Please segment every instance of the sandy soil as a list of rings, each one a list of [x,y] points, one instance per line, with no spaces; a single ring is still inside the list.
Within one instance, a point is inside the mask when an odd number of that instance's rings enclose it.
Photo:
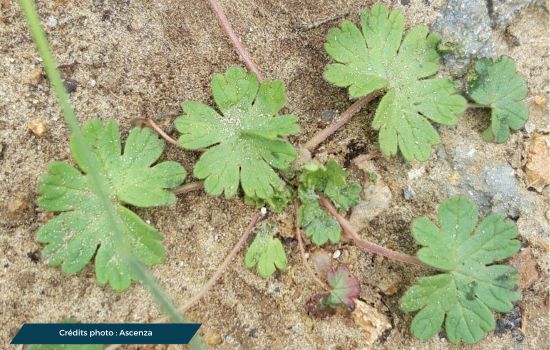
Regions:
[[[53,322],[70,317],[82,322],[148,322],[161,314],[143,287],[136,284],[122,293],[96,283],[92,264],[73,277],[42,263],[38,254],[43,246],[35,241],[35,233],[51,216],[36,205],[38,180],[51,160],[73,162],[68,151],[68,133],[50,86],[42,75],[36,83],[25,79],[40,63],[16,1],[2,0],[0,18],[0,348],[15,348],[7,345],[24,322]],[[167,126],[181,113],[180,103],[190,99],[212,105],[210,82],[213,73],[223,73],[229,66],[244,65],[223,32],[206,1],[54,0],[39,2],[39,11],[63,75],[77,86],[71,96],[80,120],[116,118],[124,140],[136,119],[164,117]],[[302,265],[296,240],[285,241],[290,269],[265,280],[244,266],[242,252],[209,294],[186,314],[191,321],[203,323],[202,333],[208,332],[209,340],[219,336],[218,349],[356,349],[441,349],[450,347],[442,333],[426,343],[415,339],[408,330],[412,316],[398,310],[398,299],[415,280],[431,271],[375,257],[348,242],[324,247],[331,253],[339,249],[342,253],[336,262],[346,263],[359,278],[363,289],[361,298],[387,316],[393,326],[371,347],[365,345],[363,332],[350,320],[341,316],[319,321],[306,314],[305,304],[317,291]],[[524,9],[509,27],[495,32],[499,52],[515,58],[519,72],[530,86],[526,100],[531,114],[528,123],[503,145],[485,144],[480,136],[488,121],[488,113],[473,110],[462,115],[457,127],[439,127],[443,148],[448,152],[476,149],[472,172],[477,173],[486,164],[511,164],[515,170],[521,196],[528,198],[535,208],[519,220],[521,245],[532,249],[540,276],[523,294],[518,304],[521,315],[521,328],[487,335],[483,342],[461,349],[540,349],[549,346],[548,317],[548,186],[540,193],[526,187],[524,176],[525,147],[535,133],[548,133],[548,103],[534,104],[535,96],[549,96],[548,12],[540,7]],[[344,19],[334,20],[311,29],[303,28],[338,15],[357,23],[362,10],[372,5],[374,1],[334,0],[220,0],[220,4],[260,71],[269,79],[280,79],[286,84],[288,100],[283,112],[298,115],[302,133],[289,139],[297,146],[329,123],[320,117],[324,111],[342,112],[351,105],[347,92],[322,80],[323,68],[330,60],[323,48],[327,31]],[[168,257],[166,263],[151,270],[179,305],[194,295],[211,276],[239,238],[257,209],[244,204],[242,198],[215,198],[199,191],[180,197],[174,206],[136,211],[162,233]],[[381,157],[368,163],[392,189],[391,206],[360,232],[365,238],[412,255],[417,248],[410,233],[410,222],[418,215],[434,220],[444,184],[452,186],[453,169],[435,153],[427,163],[405,162],[400,156],[392,158]],[[367,107],[325,143],[317,158],[332,156],[341,162],[378,149],[376,133],[369,128],[377,102]],[[431,24],[442,1],[412,1],[408,5],[392,4],[404,11],[407,28],[419,24]],[[199,155],[168,145],[162,159],[179,161],[190,174]],[[281,236],[293,236],[292,207],[280,214],[268,214],[265,220],[280,224]],[[412,169],[420,169],[416,194],[409,202],[402,197]],[[35,137],[26,124],[41,117],[49,128],[43,136]],[[394,284],[398,292],[389,297],[379,290],[383,281]],[[364,182],[363,172],[350,166],[353,179]],[[511,32],[519,41],[519,47],[509,39]],[[511,316],[496,314],[506,323]],[[57,21],[55,26],[48,25],[51,17]],[[308,241],[307,250],[315,249]]]

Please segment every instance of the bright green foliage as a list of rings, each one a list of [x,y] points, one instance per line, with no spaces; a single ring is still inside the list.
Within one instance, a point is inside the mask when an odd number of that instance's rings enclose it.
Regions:
[[[487,142],[493,141],[499,143],[505,142],[508,138],[510,133],[510,129],[516,130],[522,127],[528,118],[529,111],[525,103],[521,102],[526,96],[527,88],[524,79],[516,73],[516,69],[515,62],[511,59],[502,55],[495,63],[492,59],[486,58],[478,61],[475,67],[476,75],[475,79],[471,80],[468,85],[468,94],[476,103],[492,108],[491,125],[483,132],[483,139]]]
[[[337,221],[325,211],[321,208],[318,200],[305,201],[300,195],[303,204],[300,206],[298,220],[300,226],[305,228],[305,234],[312,237],[312,241],[317,245],[320,246],[326,243],[329,239],[333,243],[337,243],[340,238],[341,227]]]
[[[300,226],[305,228],[305,234],[312,237],[313,242],[318,245],[323,245],[329,240],[334,243],[339,241],[341,229],[337,221],[320,207],[316,191],[323,192],[334,204],[336,208],[343,211],[347,211],[351,207],[356,206],[360,201],[359,194],[361,190],[361,186],[353,182],[348,182],[346,179],[349,174],[341,168],[335,160],[331,159],[327,162],[327,167],[314,163],[306,164],[302,169],[303,171],[301,177],[302,184],[298,191],[302,204],[299,209],[299,213],[298,222]]]
[[[38,190],[40,197],[37,204],[44,209],[62,213],[46,223],[37,233],[38,241],[47,244],[42,253],[52,266],[62,265],[63,272],[73,274],[79,271],[95,256],[96,277],[101,284],[109,283],[115,290],[122,290],[128,288],[132,280],[138,280],[137,273],[121,258],[124,253],[113,237],[110,218],[99,196],[93,190],[81,152],[71,136],[71,151],[77,163],[84,173],[65,163],[53,162],[49,164],[49,174],[42,176]],[[122,202],[139,207],[151,207],[169,205],[175,201],[175,195],[166,189],[175,188],[182,183],[186,175],[185,170],[177,162],[165,162],[149,167],[159,158],[164,148],[164,141],[158,139],[157,134],[151,129],[133,129],[128,138],[122,155],[118,127],[112,119],[104,126],[100,120],[93,120],[84,124],[82,132],[101,168],[98,173],[110,184],[108,195],[116,206],[118,215],[123,225],[125,243],[135,257],[145,265],[161,264],[165,258],[165,251],[161,243],[162,237],[155,229],[148,225],[129,209],[121,205]]]
[[[505,221],[503,214],[494,214],[487,217],[477,227],[478,207],[463,196],[457,196],[442,202],[439,211],[439,228],[432,222],[424,218],[418,218],[413,223],[413,234],[418,243],[425,247],[419,250],[418,256],[422,262],[448,273],[420,278],[417,284],[409,289],[401,300],[400,307],[405,313],[420,310],[413,320],[411,326],[413,334],[424,341],[437,334],[446,316],[445,327],[448,339],[455,345],[462,339],[468,345],[483,339],[484,333],[494,329],[495,323],[491,311],[506,312],[512,309],[512,302],[519,299],[521,291],[518,283],[519,273],[510,266],[493,264],[514,255],[520,249],[520,242],[516,240],[517,230],[513,222]]]
[[[313,163],[308,164],[303,167],[303,172],[301,176],[302,185],[301,187],[311,194],[317,191],[323,192],[334,204],[337,209],[342,211],[346,211],[351,207],[356,206],[360,201],[359,194],[362,188],[356,183],[347,181],[346,179],[349,173],[343,170],[340,166],[334,159],[330,159],[327,163],[326,168],[319,164]]]
[[[280,81],[271,82],[266,79],[260,87],[255,73],[246,73],[241,67],[230,67],[225,75],[215,74],[212,80],[212,91],[214,99],[222,115],[203,103],[189,101],[182,104],[185,115],[178,118],[175,123],[177,130],[183,134],[179,139],[179,146],[188,149],[196,149],[213,146],[201,156],[194,168],[194,176],[200,179],[205,179],[205,190],[214,195],[221,195],[224,191],[227,198],[236,195],[240,183],[246,195],[252,198],[267,199],[273,196],[275,188],[279,187],[281,180],[272,168],[285,169],[297,156],[291,144],[280,138],[300,131],[299,127],[296,123],[297,117],[290,115],[273,117],[283,106],[285,102],[284,84]]]
[[[355,25],[348,21],[344,22],[341,29],[334,29],[329,32],[325,49],[338,63],[328,65],[324,75],[327,80],[341,87],[349,87],[349,92],[352,97],[361,97],[385,88],[387,92],[381,101],[372,124],[373,128],[380,131],[379,140],[382,152],[387,155],[397,154],[398,145],[405,159],[410,160],[416,159],[422,161],[427,160],[431,153],[431,145],[439,144],[439,136],[428,120],[446,125],[456,125],[457,115],[465,111],[466,103],[464,98],[455,94],[456,88],[454,83],[447,79],[424,79],[438,72],[439,55],[436,48],[441,38],[435,34],[428,34],[428,28],[422,25],[412,28],[402,41],[403,33],[403,13],[397,9],[390,13],[385,5],[377,4],[362,14],[361,19],[362,33]]]
[[[248,268],[253,268],[255,265],[257,271],[260,276],[265,277],[271,276],[277,268],[282,270],[287,268],[287,258],[280,240],[273,237],[276,232],[276,227],[264,223],[259,226],[257,235],[255,239],[248,249],[245,259],[245,263]]]
[[[279,213],[286,207],[288,202],[292,201],[296,196],[295,191],[283,181],[281,181],[278,187],[274,188],[274,192],[272,197],[268,198],[267,200],[256,197],[250,197],[245,194],[245,200],[247,204],[255,205],[258,207],[263,207],[267,203],[273,211]]]

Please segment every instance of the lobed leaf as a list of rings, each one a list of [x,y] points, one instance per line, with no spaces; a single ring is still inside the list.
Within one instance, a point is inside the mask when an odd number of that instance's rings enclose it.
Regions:
[[[204,183],[206,191],[214,195],[225,193],[226,198],[236,195],[240,183],[247,197],[261,199],[273,198],[275,189],[280,187],[281,181],[273,169],[286,169],[296,156],[295,151],[291,144],[279,138],[299,132],[299,127],[296,123],[297,117],[290,115],[273,117],[283,106],[286,100],[283,83],[279,81],[271,82],[267,79],[259,86],[258,79],[254,73],[246,73],[241,67],[230,67],[225,75],[217,74],[212,78],[212,91],[215,102],[222,114],[218,114],[215,110],[201,103],[189,101],[182,104],[185,115],[179,117],[175,123],[176,127],[182,134],[178,141],[180,146],[187,149],[196,149],[210,147],[201,157],[194,169],[194,176],[200,179],[206,179]]]
[[[529,112],[527,106],[521,101],[526,97],[527,91],[526,83],[523,78],[516,73],[515,61],[505,56],[500,56],[495,63],[491,58],[485,58],[477,62],[475,67],[476,75],[475,79],[471,80],[468,85],[468,94],[477,103],[491,108],[491,125],[483,132],[483,139],[488,142],[493,141],[499,143],[505,142],[508,138],[510,133],[510,129],[517,130],[525,124],[528,118]]]
[[[520,249],[520,243],[516,240],[517,230],[513,222],[505,222],[503,214],[494,214],[487,217],[476,227],[478,209],[476,204],[468,201],[467,197],[457,196],[442,202],[439,211],[439,228],[426,218],[418,218],[413,223],[413,234],[418,243],[425,246],[418,251],[418,258],[425,263],[447,273],[422,278],[404,294],[399,307],[406,312],[419,311],[411,323],[411,329],[414,335],[423,340],[427,340],[437,333],[445,319],[445,327],[448,338],[454,345],[462,340],[469,345],[482,339],[485,333],[494,329],[495,322],[490,309],[505,313],[513,308],[512,302],[520,299],[519,273],[510,266],[490,265],[514,255]]]
[[[256,196],[252,197],[245,195],[245,203],[255,205],[258,207],[263,207],[267,203],[273,211],[279,213],[287,206],[288,202],[292,201],[296,196],[294,190],[283,181],[281,181],[278,187],[274,188],[274,192],[272,197],[267,199],[262,199]]]
[[[119,290],[128,288],[132,280],[138,280],[137,274],[122,258],[123,248],[117,245],[112,233],[110,215],[106,210],[99,195],[93,191],[85,164],[82,160],[81,151],[71,137],[71,151],[77,163],[84,173],[65,163],[53,162],[49,164],[49,174],[43,175],[40,181],[38,191],[40,196],[37,204],[45,210],[63,212],[49,221],[37,232],[37,241],[48,244],[41,252],[52,266],[62,265],[62,272],[73,274],[79,271],[95,256],[96,277],[101,284],[109,282],[112,288]],[[93,151],[93,155],[101,166],[99,172],[110,185],[107,195],[114,203],[124,230],[124,242],[139,261],[147,265],[159,264],[165,260],[165,252],[161,242],[162,236],[121,203],[125,203],[138,207],[150,207],[168,205],[175,201],[175,195],[167,189],[176,187],[185,180],[186,172],[177,162],[165,162],[151,167],[161,154],[164,147],[164,141],[160,140],[152,129],[133,129],[129,135],[122,156],[118,128],[114,120],[109,120],[104,127],[100,120],[92,120],[83,125],[82,132]]]
[[[364,12],[361,17],[362,33],[355,25],[348,21],[344,22],[341,29],[334,29],[329,32],[325,48],[328,54],[338,62],[327,66],[324,76],[327,80],[341,87],[349,87],[350,96],[355,97],[365,96],[377,90],[386,89],[387,93],[382,99],[374,118],[372,126],[375,130],[379,130],[379,141],[382,152],[387,155],[395,155],[399,147],[405,159],[426,161],[431,153],[431,146],[439,143],[439,136],[429,121],[447,125],[456,125],[457,116],[465,110],[467,100],[456,94],[456,86],[449,79],[424,79],[438,72],[439,55],[436,48],[441,38],[435,34],[428,34],[427,26],[417,26],[410,30],[403,40],[403,13],[397,9],[390,13],[385,5],[377,4]]]
[[[302,186],[302,197],[307,192],[312,193],[319,191],[324,193],[334,204],[337,209],[342,211],[346,211],[350,208],[359,204],[360,200],[359,194],[361,190],[361,186],[353,182],[348,182],[346,179],[349,173],[343,170],[340,166],[334,159],[330,159],[327,163],[326,168],[319,164],[313,163],[309,163],[302,168],[303,172],[301,176]]]
[[[303,204],[299,207],[298,224],[305,229],[305,234],[312,237],[312,241],[317,245],[320,246],[324,244],[329,240],[333,243],[337,243],[340,238],[341,227],[337,221],[325,211],[321,208],[319,203],[317,200],[311,201],[302,201]]]
[[[258,234],[248,249],[245,259],[245,263],[248,268],[253,268],[255,265],[257,271],[260,276],[265,277],[271,276],[277,268],[282,270],[287,268],[287,259],[281,241],[278,239],[273,238],[276,228],[264,223],[260,225]]]
[[[308,304],[308,311],[319,318],[324,318],[329,317],[336,313],[337,309],[344,309],[347,313],[352,312],[355,308],[355,303],[353,299],[359,297],[361,291],[361,287],[357,277],[351,274],[347,266],[343,265],[339,265],[338,267],[329,269],[327,277],[329,284],[332,288],[330,292],[325,292],[317,293]]]

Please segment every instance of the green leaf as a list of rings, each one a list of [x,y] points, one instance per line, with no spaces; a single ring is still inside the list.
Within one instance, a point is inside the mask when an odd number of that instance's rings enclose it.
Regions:
[[[317,200],[311,201],[305,201],[302,199],[303,204],[299,208],[298,224],[305,229],[305,234],[312,237],[312,241],[319,246],[325,244],[329,239],[333,243],[337,243],[340,238],[341,227],[337,221],[325,211],[321,208],[319,203]]]
[[[321,292],[316,294],[308,304],[307,307],[309,312],[319,318],[325,318],[334,315],[338,309],[344,309],[347,313],[352,312],[355,308],[354,298],[358,298],[361,292],[361,287],[357,277],[351,274],[347,266],[343,265],[339,265],[338,267],[329,269],[328,274],[328,281],[332,289],[330,292]]]
[[[436,34],[429,34],[426,26],[417,26],[410,30],[403,40],[403,13],[397,9],[389,13],[387,7],[381,4],[375,4],[370,11],[365,11],[361,17],[362,33],[355,25],[348,21],[344,22],[341,29],[334,29],[329,32],[325,48],[328,54],[338,62],[327,66],[324,76],[327,80],[341,87],[349,87],[349,92],[352,97],[361,97],[385,88],[388,92],[382,99],[374,118],[372,127],[380,132],[379,139],[382,152],[387,155],[395,155],[399,147],[405,159],[410,160],[416,159],[422,161],[427,160],[431,153],[431,145],[439,144],[439,136],[429,121],[447,125],[456,125],[458,115],[465,110],[466,100],[461,96],[455,94],[457,86],[448,79],[424,79],[438,72],[439,55],[436,48],[441,38]]]
[[[286,269],[287,265],[287,259],[281,241],[278,239],[272,238],[276,231],[276,227],[264,223],[260,225],[257,235],[247,252],[245,259],[245,263],[248,268],[253,268],[255,265],[257,271],[260,276],[265,277],[271,276],[277,268],[281,270]]]
[[[73,274],[79,271],[95,256],[96,277],[101,284],[109,282],[112,288],[119,290],[128,288],[132,280],[138,280],[136,272],[122,258],[124,248],[117,245],[111,231],[111,220],[98,194],[94,192],[80,150],[71,137],[71,151],[77,163],[84,173],[65,163],[53,162],[49,164],[49,174],[43,175],[40,181],[38,191],[41,196],[38,200],[38,205],[46,210],[62,212],[44,225],[37,233],[38,241],[47,244],[42,253],[52,267],[62,264],[62,271],[68,274]],[[175,196],[168,189],[176,187],[185,180],[186,172],[177,162],[164,162],[151,167],[161,154],[164,148],[164,140],[159,140],[153,129],[133,129],[127,139],[123,155],[121,155],[121,146],[117,124],[110,119],[104,127],[100,120],[93,120],[83,124],[82,131],[86,142],[90,144],[93,154],[102,169],[97,169],[110,185],[108,195],[116,208],[118,216],[124,228],[124,242],[137,259],[145,265],[161,264],[165,259],[165,251],[161,243],[162,237],[155,229],[145,223],[136,214],[120,204],[125,203],[138,207],[152,207],[166,205],[175,202]]]
[[[343,170],[340,166],[334,159],[330,159],[327,163],[327,167],[314,163],[306,164],[302,169],[301,181],[303,185],[302,198],[308,192],[314,194],[315,191],[323,192],[334,204],[337,209],[342,211],[346,211],[350,208],[359,204],[360,200],[359,194],[361,190],[361,186],[353,182],[348,182],[346,179],[350,173]]]
[[[339,265],[336,269],[332,268],[328,270],[328,281],[332,289],[329,295],[325,298],[324,303],[333,306],[337,306],[344,305],[351,310],[355,310],[355,303],[352,298],[358,298],[361,292],[361,287],[357,277],[352,275],[351,274],[347,266],[343,265]]]
[[[296,196],[295,191],[283,181],[281,181],[278,187],[274,188],[274,192],[272,197],[267,199],[267,200],[256,197],[250,197],[245,194],[245,203],[255,205],[258,207],[263,207],[267,203],[273,211],[279,213],[287,206],[288,202],[292,201]]]
[[[217,74],[212,78],[212,93],[222,116],[210,107],[200,103],[189,101],[182,104],[185,115],[178,118],[175,123],[176,127],[182,134],[178,141],[180,146],[187,149],[196,149],[213,146],[201,156],[194,169],[194,176],[200,179],[206,179],[204,183],[206,191],[214,195],[225,193],[226,198],[236,195],[240,183],[246,195],[253,198],[268,199],[274,195],[274,189],[280,185],[281,180],[272,168],[285,169],[297,156],[291,144],[280,138],[300,131],[299,127],[296,123],[297,117],[290,115],[273,117],[285,104],[284,84],[279,81],[272,82],[265,80],[258,89],[258,79],[254,73],[246,73],[241,67],[230,67],[225,75]]]
[[[447,273],[419,279],[416,285],[410,288],[401,299],[400,308],[407,313],[420,310],[411,322],[411,329],[414,335],[423,340],[429,339],[438,332],[446,316],[445,327],[448,339],[455,345],[462,339],[468,345],[483,339],[484,333],[494,329],[495,322],[490,309],[505,313],[513,308],[512,302],[517,301],[521,293],[518,281],[519,273],[510,266],[492,264],[514,255],[520,249],[520,242],[516,240],[517,230],[513,222],[505,221],[503,214],[494,214],[487,217],[476,227],[478,212],[477,205],[463,196],[457,196],[442,202],[439,211],[439,228],[426,218],[418,218],[413,223],[413,234],[417,242],[425,247],[418,251],[418,258],[425,263]]]
[[[527,106],[521,101],[526,97],[527,91],[526,83],[523,78],[516,73],[515,61],[505,56],[500,56],[495,63],[492,59],[486,58],[478,61],[475,67],[476,74],[476,78],[470,81],[468,85],[468,95],[477,103],[491,108],[491,126],[486,129],[483,134],[483,139],[488,142],[493,141],[499,143],[505,142],[508,138],[510,133],[510,129],[516,130],[522,127],[526,123],[529,113]]]

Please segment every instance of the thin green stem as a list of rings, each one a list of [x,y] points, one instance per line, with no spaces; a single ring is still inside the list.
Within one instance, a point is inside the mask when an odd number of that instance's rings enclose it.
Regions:
[[[172,190],[172,192],[176,195],[183,194],[196,190],[204,188],[204,183],[202,182],[193,182],[178,187]]]
[[[425,264],[416,257],[394,251],[363,240],[348,221],[344,217],[337,213],[337,211],[328,198],[327,198],[322,194],[318,193],[321,203],[334,218],[339,222],[341,226],[359,246],[374,253],[399,261],[424,267],[430,267]]]
[[[117,210],[109,195],[108,189],[109,185],[107,178],[100,173],[100,162],[92,153],[91,146],[85,139],[81,131],[73,108],[70,102],[69,95],[64,86],[61,75],[52,54],[46,37],[41,25],[33,0],[20,0],[21,6],[28,23],[29,28],[43,62],[48,77],[53,87],[59,102],[66,122],[71,132],[70,142],[73,149],[78,150],[82,170],[87,173],[92,188],[99,198],[108,216],[109,228],[113,234],[114,245],[122,252],[122,257],[136,272],[148,287],[161,306],[175,322],[185,322],[185,318],[176,311],[171,302],[164,294],[161,289],[148,272],[131,252],[123,236],[123,225],[117,214]],[[199,338],[191,342],[193,347],[199,349],[207,348]]]

